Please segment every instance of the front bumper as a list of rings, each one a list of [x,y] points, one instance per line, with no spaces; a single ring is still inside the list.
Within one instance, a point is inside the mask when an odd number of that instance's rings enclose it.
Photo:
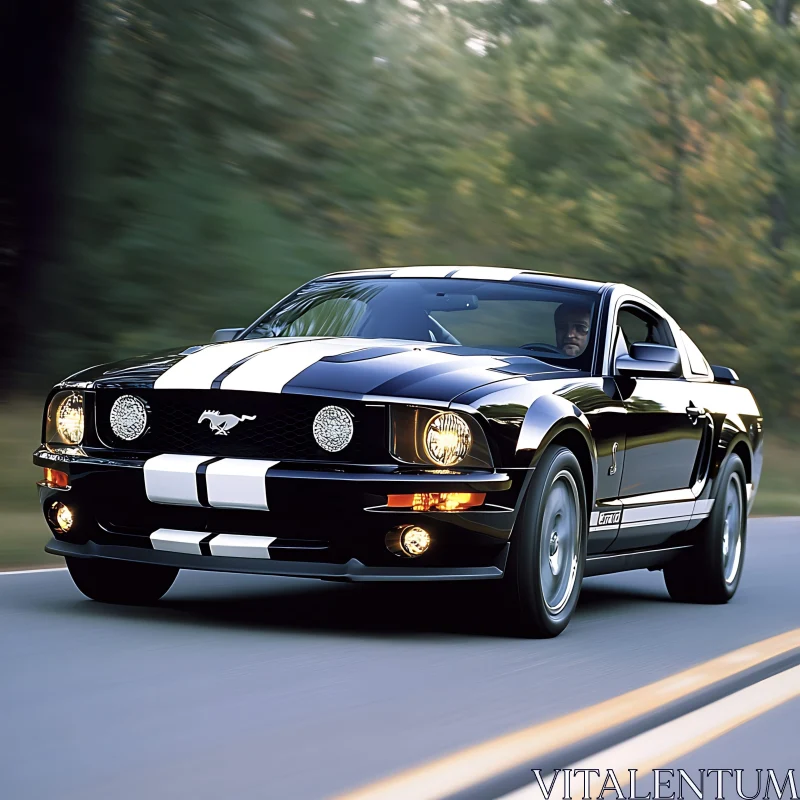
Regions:
[[[57,500],[69,504],[76,522],[68,535],[50,524],[54,537],[45,550],[64,556],[117,559],[168,565],[181,568],[309,577],[350,581],[495,579],[503,574],[522,474],[490,472],[442,472],[391,466],[346,468],[284,462],[270,467],[266,477],[269,511],[151,502],[146,492],[142,459],[112,458],[97,455],[65,456],[41,448],[34,453],[34,464],[67,472],[71,478],[68,492],[40,485],[40,500],[47,519],[50,506]],[[486,492],[486,503],[481,508],[463,512],[420,512],[386,507],[388,494],[410,494],[425,492]],[[420,525],[430,532],[433,542],[428,552],[417,558],[400,557],[386,550],[385,541],[388,531],[407,524]],[[268,542],[268,550],[246,556],[214,554],[213,540],[218,535],[250,543]],[[184,552],[164,550],[159,538],[163,531],[185,533],[193,541]]]
[[[497,554],[495,565],[464,567],[421,567],[413,565],[401,567],[370,567],[353,557],[343,565],[320,562],[296,562],[271,559],[263,560],[258,559],[171,553],[114,545],[100,545],[93,542],[74,544],[53,538],[45,547],[46,552],[56,555],[83,558],[102,558],[168,566],[186,569],[312,578],[350,582],[383,581],[441,581],[494,579],[503,577],[508,545],[504,545]]]

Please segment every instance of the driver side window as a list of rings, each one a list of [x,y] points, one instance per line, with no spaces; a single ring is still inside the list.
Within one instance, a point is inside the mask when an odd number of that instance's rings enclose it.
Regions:
[[[668,325],[665,320],[659,318],[650,312],[637,306],[629,305],[624,305],[618,313],[617,324],[621,331],[628,349],[631,344],[644,342],[675,347],[675,342]]]

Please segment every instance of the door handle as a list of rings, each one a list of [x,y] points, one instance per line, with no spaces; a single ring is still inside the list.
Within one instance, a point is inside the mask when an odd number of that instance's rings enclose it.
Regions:
[[[691,404],[685,409],[688,416],[692,421],[693,425],[697,423],[698,419],[706,413],[704,408],[696,407],[693,403],[689,403]]]
[[[617,471],[617,463],[616,459],[618,448],[618,442],[614,442],[612,447],[611,460],[611,464],[608,470],[608,475],[611,476],[615,475]]]

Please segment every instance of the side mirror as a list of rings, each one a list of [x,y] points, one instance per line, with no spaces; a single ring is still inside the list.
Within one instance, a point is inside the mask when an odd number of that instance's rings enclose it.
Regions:
[[[682,375],[680,355],[677,348],[668,346],[648,343],[633,343],[630,348],[630,355],[619,355],[616,360],[616,369],[619,374],[634,377],[678,377]]]
[[[736,383],[739,379],[738,374],[732,369],[718,365],[712,365],[712,371],[715,382],[731,384],[732,385]]]
[[[240,333],[245,329],[243,328],[227,328],[215,330],[211,340],[214,343],[231,341]]]

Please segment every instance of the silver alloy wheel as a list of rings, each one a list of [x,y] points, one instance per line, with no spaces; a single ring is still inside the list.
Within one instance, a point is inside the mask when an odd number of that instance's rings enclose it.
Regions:
[[[736,578],[741,561],[742,547],[742,511],[743,507],[741,482],[738,474],[734,472],[731,477],[727,487],[724,500],[725,504],[723,522],[722,551],[724,576],[727,584],[732,584]]]
[[[544,602],[549,612],[554,615],[562,611],[572,595],[576,580],[583,524],[580,513],[580,503],[576,481],[569,471],[561,470],[555,477],[551,485],[546,499],[542,517],[542,527],[540,539],[539,569]]]

